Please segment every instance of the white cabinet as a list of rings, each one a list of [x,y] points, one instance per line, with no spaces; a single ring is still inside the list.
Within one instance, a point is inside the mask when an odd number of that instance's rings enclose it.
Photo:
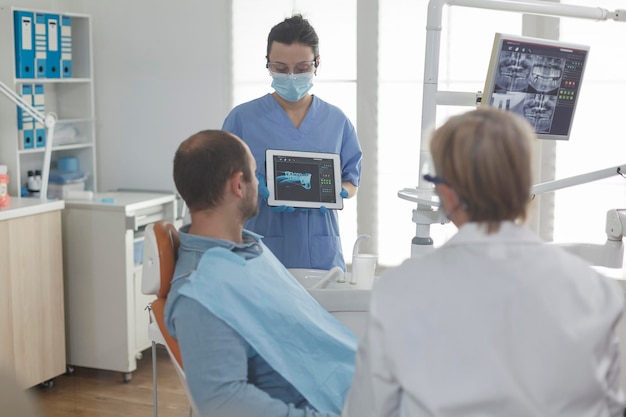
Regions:
[[[141,291],[141,269],[136,260],[142,259],[141,254],[135,254],[135,245],[141,242],[144,226],[159,220],[174,222],[176,210],[176,199],[174,194],[166,194],[135,192],[113,192],[109,193],[96,193],[93,201],[66,200],[63,215],[63,251],[65,271],[66,327],[67,339],[67,364],[122,372],[127,381],[136,367],[136,358],[151,345],[147,332],[149,317],[146,307],[153,297],[143,295]]]
[[[45,113],[54,112],[58,118],[52,147],[51,164],[54,169],[56,160],[61,157],[77,157],[80,171],[87,174],[85,189],[96,191],[95,122],[92,52],[91,19],[88,15],[0,6],[0,81],[12,88],[18,93],[22,91],[22,86],[28,84],[43,85]],[[16,78],[16,67],[14,19],[14,11],[44,12],[69,17],[71,21],[71,42],[72,78]],[[9,194],[13,196],[20,195],[20,188],[26,184],[28,170],[43,170],[44,148],[21,149],[17,120],[17,106],[0,93],[0,163],[8,166],[10,178]]]

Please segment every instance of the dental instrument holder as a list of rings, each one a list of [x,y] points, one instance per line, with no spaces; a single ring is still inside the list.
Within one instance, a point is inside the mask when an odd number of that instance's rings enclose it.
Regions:
[[[40,200],[47,200],[47,195],[48,181],[50,169],[51,155],[54,134],[54,130],[57,119],[56,115],[53,113],[48,113],[44,114],[27,103],[16,93],[0,80],[0,92],[24,111],[34,118],[35,121],[40,123],[45,126],[47,130],[46,137],[46,142],[44,150],[44,160],[42,170],[42,184],[40,192]]]
[[[427,138],[431,129],[436,125],[436,105],[475,106],[481,102],[482,93],[438,91],[439,56],[443,15],[443,5],[460,6],[559,17],[570,17],[588,19],[597,21],[604,20],[626,21],[626,10],[619,9],[612,12],[599,7],[579,6],[535,0],[429,0],[428,8],[422,107],[420,153],[418,173],[421,173],[429,151]],[[438,208],[440,203],[434,194],[434,187],[420,176],[417,187],[400,190],[397,197],[417,203],[417,208],[413,210],[413,221],[416,225],[416,234],[411,243],[411,258],[433,250],[433,241],[430,235],[430,225],[438,223],[444,224],[448,221]]]

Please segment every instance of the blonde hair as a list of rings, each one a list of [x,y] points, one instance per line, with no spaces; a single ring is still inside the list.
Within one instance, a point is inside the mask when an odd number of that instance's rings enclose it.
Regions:
[[[532,141],[536,138],[532,128],[524,119],[512,113],[492,108],[480,108],[451,118],[433,133],[430,144],[430,151],[437,175],[454,190],[462,201],[470,221],[486,224],[488,234],[497,231],[502,221],[525,221],[532,186],[531,163]]]

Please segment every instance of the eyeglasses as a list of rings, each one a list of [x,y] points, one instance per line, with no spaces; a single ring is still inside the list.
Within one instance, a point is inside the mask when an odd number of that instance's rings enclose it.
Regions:
[[[304,61],[296,63],[293,67],[293,71],[290,71],[290,66],[284,63],[280,62],[272,62],[268,61],[266,64],[266,68],[268,68],[271,72],[288,74],[286,73],[298,74],[312,72],[318,65],[316,59],[311,61]]]
[[[436,175],[434,168],[434,164],[429,155],[422,167],[422,178],[427,181],[435,185],[446,184],[448,183],[442,178]]]
[[[435,175],[425,174],[423,175],[423,179],[435,185],[446,184],[446,181],[443,179]]]

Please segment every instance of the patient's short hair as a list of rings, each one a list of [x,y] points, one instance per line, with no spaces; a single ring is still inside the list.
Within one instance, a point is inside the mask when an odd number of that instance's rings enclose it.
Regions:
[[[181,143],[175,154],[173,172],[174,180],[177,190],[187,205],[190,211],[196,211],[210,209],[216,206],[221,202],[227,181],[232,175],[238,172],[243,172],[245,182],[253,180],[247,148],[243,141],[233,134],[220,130],[204,130],[193,135]]]
[[[493,108],[480,108],[451,118],[433,133],[430,144],[431,154],[437,175],[449,186],[454,189],[463,202],[470,221],[487,224],[488,233],[497,231],[501,221],[525,220],[530,199],[532,183],[531,165],[532,145],[535,135],[528,122],[513,113]]]

